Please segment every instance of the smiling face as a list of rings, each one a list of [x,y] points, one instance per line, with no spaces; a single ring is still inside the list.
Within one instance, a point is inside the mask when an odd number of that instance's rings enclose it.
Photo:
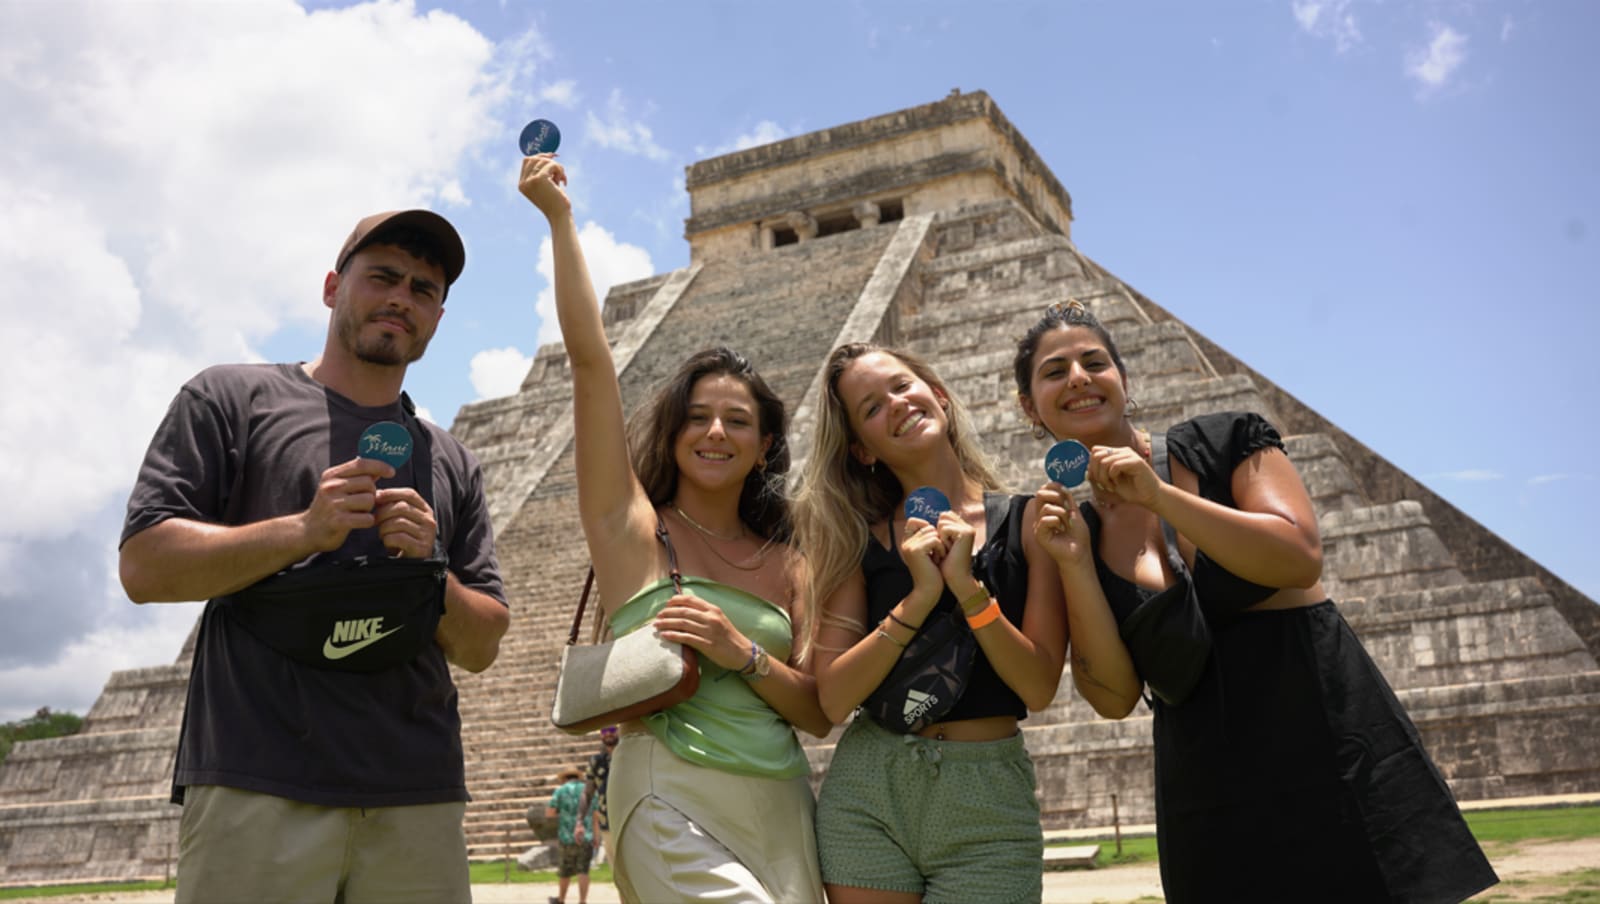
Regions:
[[[325,281],[324,302],[333,310],[332,325],[341,347],[351,356],[365,363],[386,366],[404,366],[422,357],[443,314],[443,296],[446,284],[443,268],[412,255],[396,245],[376,244],[365,247],[349,259],[342,273],[330,273]]]
[[[746,477],[762,459],[771,442],[771,437],[763,435],[756,400],[749,386],[738,377],[724,373],[713,373],[697,379],[690,391],[685,421],[674,442],[674,456],[680,479],[711,491],[742,486]]]
[[[1127,403],[1126,377],[1116,365],[1109,349],[1094,331],[1083,325],[1050,330],[1041,335],[1033,359],[1028,393],[1019,398],[1024,411],[1031,420],[1041,423],[1057,439],[1073,438],[1090,444],[1112,439],[1121,428]]]
[[[870,465],[879,460],[892,464],[923,454],[929,443],[948,442],[947,402],[943,395],[894,355],[874,350],[852,360],[837,378],[836,392],[855,438],[851,452],[864,464]]]

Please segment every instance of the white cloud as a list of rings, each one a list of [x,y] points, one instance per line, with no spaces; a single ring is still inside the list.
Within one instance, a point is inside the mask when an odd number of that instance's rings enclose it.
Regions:
[[[514,347],[483,350],[472,357],[470,364],[470,381],[477,394],[476,400],[481,400],[506,396],[516,393],[530,370],[533,359]]]
[[[1568,473],[1553,473],[1549,474],[1537,475],[1527,479],[1528,486],[1538,486],[1556,482],[1577,479],[1587,480],[1590,479],[1587,475],[1579,475]]]
[[[1303,31],[1312,36],[1332,41],[1337,51],[1343,53],[1359,45],[1363,39],[1354,14],[1349,11],[1350,0],[1296,0],[1291,5],[1292,14]]]
[[[539,95],[540,99],[564,108],[573,108],[579,100],[575,80],[567,79],[547,85],[541,90]]]
[[[1499,480],[1503,478],[1502,474],[1496,471],[1485,469],[1464,469],[1450,472],[1441,472],[1429,475],[1429,477],[1455,481],[1476,482]]]
[[[320,282],[350,225],[363,214],[404,205],[447,207],[468,203],[457,175],[479,147],[504,135],[499,113],[511,92],[503,52],[460,19],[439,11],[419,13],[409,0],[382,0],[341,9],[308,11],[290,0],[260,0],[249,4],[13,4],[0,40],[0,108],[7,110],[7,138],[0,155],[0,264],[32,301],[10,306],[0,340],[0,399],[0,498],[29,515],[0,523],[0,545],[31,580],[0,588],[0,608],[53,606],[59,623],[49,635],[0,637],[0,668],[27,667],[34,673],[0,672],[0,702],[83,669],[140,662],[174,656],[197,609],[173,621],[151,615],[168,607],[132,607],[116,586],[114,546],[119,515],[149,438],[179,384],[208,363],[259,359],[254,349],[280,328],[324,324]],[[52,563],[78,563],[71,591],[43,596],[32,583],[47,583],[39,550],[49,550]],[[145,630],[165,631],[166,643],[123,642]],[[129,661],[106,655],[108,649],[128,649]]]
[[[1407,53],[1405,69],[1407,74],[1421,83],[1424,91],[1430,91],[1442,87],[1465,61],[1467,56],[1466,46],[1469,39],[1447,25],[1436,23],[1432,25],[1433,35],[1426,47],[1417,48]]]
[[[776,142],[789,137],[791,133],[781,125],[769,120],[761,120],[749,131],[736,136],[728,142],[718,146],[709,148],[701,146],[696,147],[696,153],[703,157],[717,156]]]
[[[597,298],[603,305],[606,294],[613,285],[653,276],[655,271],[648,252],[640,247],[617,241],[609,231],[591,221],[580,227],[579,238]],[[535,310],[540,318],[538,341],[541,345],[561,341],[560,329],[555,315],[553,248],[551,240],[547,235],[540,244],[538,271],[546,279],[546,286],[539,292]]]
[[[602,119],[591,110],[586,115],[587,136],[601,147],[660,161],[671,160],[671,153],[655,142],[652,130],[641,122],[632,119],[622,98],[620,90],[614,90],[609,97],[606,110],[606,118]]]

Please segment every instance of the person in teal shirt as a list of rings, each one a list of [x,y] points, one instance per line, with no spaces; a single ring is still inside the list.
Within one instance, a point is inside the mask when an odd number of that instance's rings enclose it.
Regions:
[[[589,874],[593,852],[594,826],[592,810],[584,819],[582,837],[578,835],[580,805],[583,797],[582,771],[574,766],[562,770],[558,777],[564,782],[553,793],[546,811],[546,817],[558,819],[559,862],[558,867],[559,896],[550,900],[555,904],[564,904],[571,879],[575,874],[578,878],[579,904],[585,904],[590,882]]]

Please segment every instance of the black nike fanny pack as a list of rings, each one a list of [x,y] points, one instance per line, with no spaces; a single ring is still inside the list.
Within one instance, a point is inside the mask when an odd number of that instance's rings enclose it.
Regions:
[[[251,634],[276,651],[299,662],[324,669],[359,672],[378,671],[410,662],[431,643],[444,609],[446,562],[442,557],[419,559],[361,557],[341,562],[303,567],[278,573],[229,596],[225,611]]]

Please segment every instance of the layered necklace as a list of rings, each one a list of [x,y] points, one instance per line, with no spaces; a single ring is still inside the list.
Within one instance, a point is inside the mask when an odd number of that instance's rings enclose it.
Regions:
[[[755,571],[761,568],[768,552],[775,542],[774,538],[769,537],[753,555],[741,561],[736,561],[724,556],[708,538],[712,538],[726,542],[731,542],[744,539],[748,532],[741,522],[740,531],[735,535],[729,536],[715,532],[699,523],[674,503],[673,511],[683,520],[702,535],[702,543],[717,558],[732,568],[743,571]]]

